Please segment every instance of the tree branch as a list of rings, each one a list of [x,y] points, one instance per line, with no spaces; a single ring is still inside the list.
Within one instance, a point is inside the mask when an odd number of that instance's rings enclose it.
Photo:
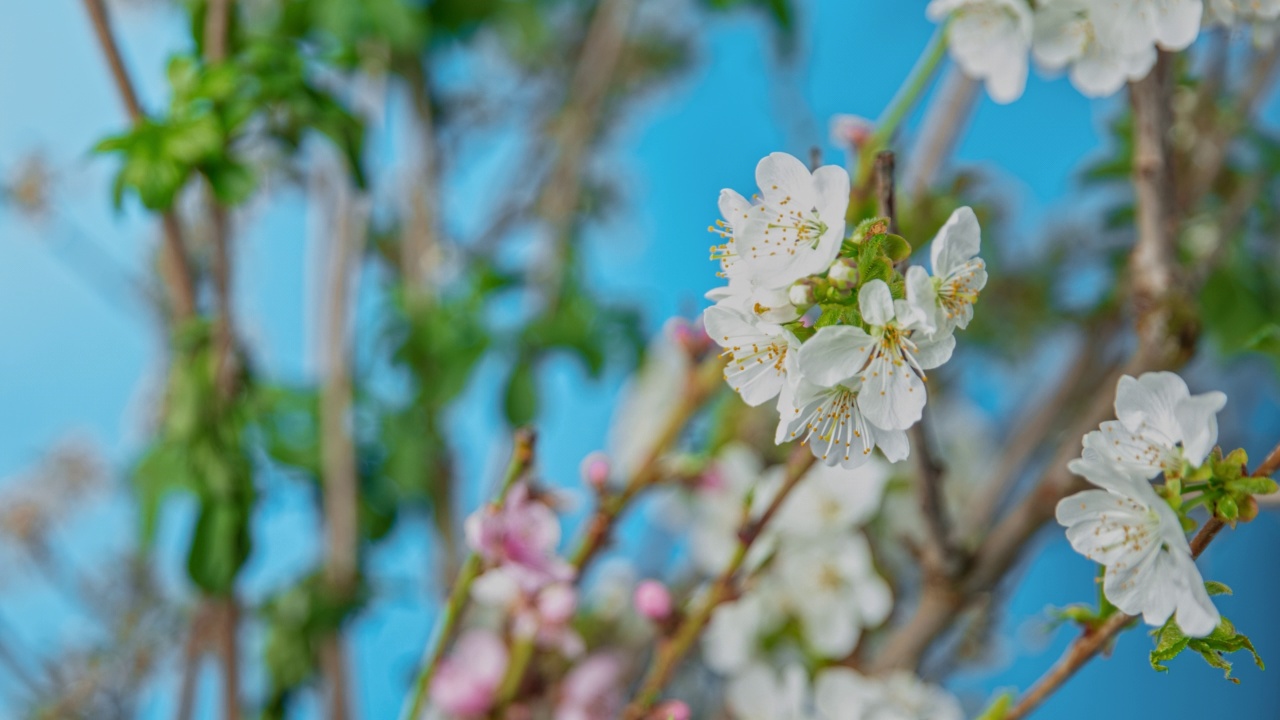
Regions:
[[[621,715],[622,720],[641,720],[657,700],[670,678],[710,620],[715,610],[732,596],[739,572],[751,548],[777,512],[789,494],[816,461],[807,445],[801,444],[794,447],[787,462],[785,478],[782,485],[760,517],[754,520],[746,519],[739,531],[739,542],[734,556],[703,597],[697,609],[686,616],[669,639],[663,642],[656,651],[643,681],[634,698]]]
[[[162,264],[162,275],[167,286],[175,320],[181,323],[194,316],[196,309],[196,283],[184,245],[181,224],[175,212],[171,210],[162,214],[163,241]],[[136,125],[145,122],[146,118],[114,37],[108,12],[104,0],[84,0],[97,38],[106,59],[110,73],[131,120]]]
[[[957,67],[951,66],[928,111],[921,130],[910,155],[907,176],[908,197],[914,201],[923,198],[938,177],[953,152],[958,139],[968,124],[978,95],[979,83],[970,78]]]

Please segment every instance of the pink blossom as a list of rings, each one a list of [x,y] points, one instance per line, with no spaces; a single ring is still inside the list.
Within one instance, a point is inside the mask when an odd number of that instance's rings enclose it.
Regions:
[[[656,580],[646,580],[637,585],[634,595],[634,605],[638,613],[643,617],[655,622],[660,622],[669,617],[673,609],[673,602],[670,592],[664,584]]]
[[[652,715],[655,720],[690,720],[691,716],[691,711],[687,704],[679,700],[669,700],[662,703],[656,707]]]
[[[624,663],[621,655],[609,652],[592,654],[571,671],[565,678],[554,714],[554,720],[616,720],[623,701],[621,684]]]
[[[460,718],[471,718],[485,714],[491,709],[508,665],[508,652],[501,639],[493,633],[485,630],[471,629],[460,637],[452,653],[441,662],[431,683],[430,696],[434,704],[447,715]]]
[[[580,472],[585,482],[590,486],[598,490],[603,488],[609,479],[611,469],[608,456],[598,451],[589,454],[581,461]]]
[[[874,124],[866,118],[848,114],[839,114],[832,117],[830,124],[830,131],[832,142],[838,146],[860,148],[870,139],[874,131]]]
[[[505,502],[499,508],[492,505],[481,508],[466,519],[465,528],[468,545],[503,574],[503,582],[514,586],[530,596],[548,583],[570,580],[573,575],[572,566],[554,554],[560,539],[560,524],[554,512],[545,504],[533,498],[524,483],[517,483],[509,492]]]

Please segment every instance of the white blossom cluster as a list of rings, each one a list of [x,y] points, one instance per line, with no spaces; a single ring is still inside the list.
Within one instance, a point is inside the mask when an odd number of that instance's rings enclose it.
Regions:
[[[1074,86],[1089,97],[1111,96],[1127,82],[1147,76],[1156,61],[1157,49],[1180,51],[1193,44],[1204,24],[1267,26],[1280,19],[1280,0],[1035,0],[1034,5],[1026,0],[932,0],[925,11],[933,22],[946,21],[949,46],[954,61],[970,76],[984,81],[989,94],[996,102],[1009,103],[1022,96],[1031,58],[1046,71],[1066,70]]]
[[[863,530],[880,508],[892,471],[886,462],[874,459],[853,470],[816,464],[793,489],[748,555],[745,565],[751,576],[739,597],[717,608],[702,639],[703,658],[710,668],[729,677],[725,698],[735,720],[838,720],[891,717],[906,720],[960,720],[960,706],[947,691],[925,685],[908,673],[881,678],[865,678],[845,668],[821,670],[812,683],[797,662],[804,657],[836,661],[851,655],[865,630],[881,625],[889,616],[893,602],[891,589],[877,571]],[[712,576],[722,572],[738,545],[737,529],[745,517],[758,515],[772,500],[783,481],[783,467],[763,468],[760,458],[747,445],[730,444],[719,453],[696,493],[691,539],[691,556],[700,571]],[[775,668],[786,668],[780,677]]]
[[[1187,636],[1204,637],[1219,625],[1220,617],[1206,590],[1178,515],[1150,483],[1159,476],[1179,478],[1204,464],[1217,441],[1217,414],[1227,402],[1221,391],[1191,395],[1184,381],[1175,373],[1159,372],[1120,378],[1115,403],[1116,419],[1085,435],[1083,456],[1069,464],[1071,470],[1099,488],[1081,492],[1061,500],[1056,509],[1057,520],[1067,528],[1067,536],[1074,549],[1106,567],[1102,590],[1109,601],[1125,613],[1142,616],[1149,625],[1161,626],[1176,612],[1176,622]]]
[[[981,234],[974,212],[965,206],[955,211],[931,244],[932,274],[915,264],[901,274],[886,257],[867,266],[864,250],[887,237],[884,221],[845,236],[850,184],[846,169],[824,165],[811,173],[796,157],[776,152],[760,161],[755,174],[760,191],[751,201],[732,190],[721,191],[720,207],[724,219],[713,228],[725,241],[711,249],[728,284],[706,294],[717,303],[703,313],[706,332],[730,357],[725,378],[750,406],[757,406],[775,399],[780,416],[775,442],[799,440],[827,464],[852,468],[864,463],[877,446],[891,462],[906,458],[910,450],[905,431],[919,420],[927,400],[926,372],[948,361],[955,345],[954,331],[969,324],[974,304],[987,279],[984,261],[977,257]],[[872,265],[878,277],[860,277]]]

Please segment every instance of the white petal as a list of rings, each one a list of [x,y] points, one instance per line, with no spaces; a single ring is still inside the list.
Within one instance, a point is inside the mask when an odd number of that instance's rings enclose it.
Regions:
[[[937,368],[947,362],[952,356],[956,343],[954,335],[949,332],[944,332],[930,337],[926,337],[916,342],[917,349],[913,354],[921,369],[926,370]]]
[[[848,326],[828,326],[821,329],[801,346],[799,357],[799,365],[803,379],[820,386],[829,387],[849,379],[866,366],[868,359],[876,344],[876,340],[859,328]]]
[[[848,668],[836,666],[822,670],[817,674],[814,685],[816,707],[822,720],[840,720],[851,717],[860,717],[859,713],[876,701],[879,694],[875,681],[867,679]]]
[[[879,427],[892,430],[906,430],[919,420],[927,400],[927,393],[925,385],[912,369],[899,359],[888,358],[882,353],[872,360],[871,364],[862,374],[863,386],[858,396],[858,406],[869,422]]]
[[[1193,637],[1203,637],[1211,634],[1221,621],[1221,617],[1205,588],[1202,576],[1190,555],[1179,552],[1169,552],[1172,562],[1172,572],[1176,574],[1180,586],[1176,600],[1176,620],[1179,627],[1186,635]]]
[[[807,210],[816,202],[816,196],[813,177],[803,162],[788,153],[774,152],[759,161],[756,170],[756,179],[762,196],[767,199],[790,196],[797,205]]]
[[[1199,32],[1203,11],[1203,0],[1153,0],[1156,10],[1156,40],[1165,50],[1176,51],[1185,49],[1195,40]]]
[[[817,168],[812,175],[815,188],[816,210],[823,221],[833,228],[838,224],[839,228],[837,233],[843,240],[844,220],[850,197],[850,176],[846,169],[837,165],[828,165]]]
[[[1179,436],[1183,444],[1183,456],[1192,464],[1197,466],[1202,465],[1217,441],[1218,430],[1216,414],[1225,406],[1227,399],[1226,395],[1220,392],[1210,392],[1189,397],[1178,404],[1175,410],[1175,421],[1179,429]]]
[[[868,430],[873,437],[875,445],[880,448],[886,459],[890,462],[898,462],[907,458],[910,453],[910,445],[907,434],[904,430],[887,430],[869,425]]]
[[[931,261],[933,274],[938,277],[946,277],[958,270],[969,260],[980,252],[980,229],[976,216],[970,207],[965,206],[955,210],[937,234],[931,245]]]
[[[881,280],[872,280],[861,287],[858,298],[859,308],[863,318],[870,326],[883,327],[894,319],[894,308],[892,294],[887,284]]]
[[[1177,374],[1169,372],[1149,372],[1136,379],[1127,375],[1121,377],[1117,385],[1115,404],[1116,417],[1130,432],[1137,432],[1144,422],[1162,431],[1170,439],[1177,441],[1177,429],[1175,421],[1175,411],[1179,404],[1190,396],[1187,386]]]

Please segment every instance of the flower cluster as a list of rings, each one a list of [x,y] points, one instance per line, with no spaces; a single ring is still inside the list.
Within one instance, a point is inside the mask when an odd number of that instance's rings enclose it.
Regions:
[[[1220,618],[1196,567],[1180,516],[1150,482],[1163,475],[1166,495],[1205,464],[1217,440],[1217,415],[1227,400],[1220,391],[1191,396],[1185,382],[1174,373],[1161,372],[1120,378],[1115,403],[1116,419],[1085,435],[1083,455],[1068,466],[1100,489],[1084,491],[1061,500],[1056,509],[1057,520],[1067,528],[1067,537],[1077,551],[1105,566],[1102,591],[1110,602],[1125,613],[1142,616],[1148,624],[1160,626],[1176,613],[1176,622],[1187,636],[1204,637],[1217,628]]]
[[[911,251],[905,240],[889,233],[885,219],[864,221],[849,236],[845,234],[850,185],[846,170],[832,165],[810,172],[798,158],[776,152],[760,161],[755,174],[761,192],[750,201],[732,190],[721,191],[720,208],[724,218],[712,228],[725,241],[711,249],[728,284],[706,294],[717,303],[703,314],[707,333],[730,357],[725,379],[750,405],[757,406],[775,399],[780,415],[775,441],[800,440],[827,464],[852,468],[864,463],[876,446],[893,462],[910,454],[905,431],[920,419],[927,399],[926,372],[948,361],[954,348],[954,330],[966,327],[987,277],[984,262],[977,256],[981,233],[974,213],[967,206],[956,210],[931,244],[932,275],[919,265],[898,271]]]
[[[1187,48],[1197,37],[1203,22],[1228,25],[1273,23],[1280,15],[1280,3],[1275,0],[1039,0],[1032,5],[1026,0],[932,0],[925,11],[932,21],[948,21],[947,34],[952,57],[968,76],[983,80],[992,99],[1005,104],[1020,97],[1025,86],[1031,57],[1047,71],[1067,70],[1072,83],[1085,95],[1099,97],[1113,94],[1126,83],[1146,76],[1156,61],[1158,49],[1177,51]]]
[[[848,668],[836,666],[819,670],[811,686],[803,669],[796,665],[788,666],[779,676],[766,666],[758,665],[734,680],[727,690],[727,701],[735,720],[873,720],[884,718],[899,720],[961,720],[965,714],[956,698],[941,688],[924,683],[910,673],[900,672],[881,678],[867,678]]]

